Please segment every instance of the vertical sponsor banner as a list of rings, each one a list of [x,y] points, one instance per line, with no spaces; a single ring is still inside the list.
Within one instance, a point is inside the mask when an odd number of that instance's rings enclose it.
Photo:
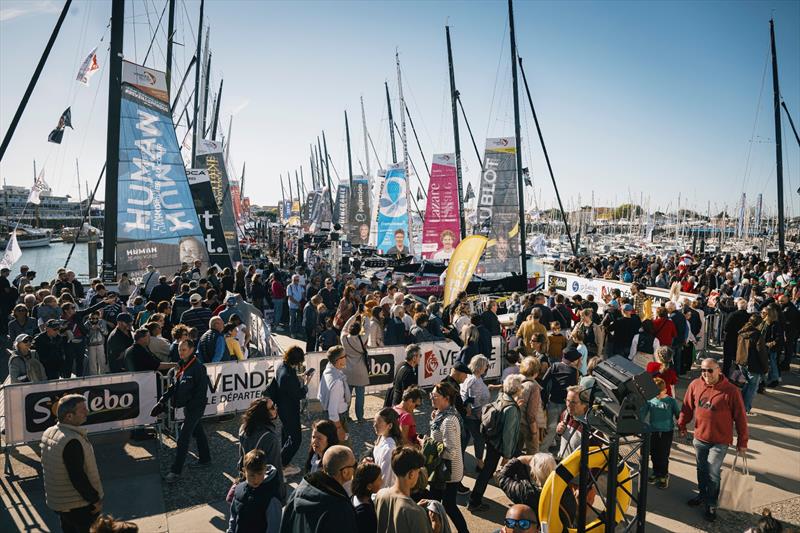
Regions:
[[[210,180],[215,200],[219,209],[220,216],[229,254],[233,263],[241,262],[241,256],[231,193],[230,182],[224,157],[224,147],[222,143],[203,139],[199,141],[198,146],[195,165],[199,168],[208,170]]]
[[[235,222],[242,222],[241,196],[241,191],[240,182],[237,180],[230,180],[230,193],[234,216]]]
[[[299,200],[292,200],[291,204],[291,208],[290,215],[288,220],[288,224],[294,226],[300,226],[301,222],[300,215],[301,215],[300,208],[300,204]]]
[[[200,220],[200,226],[203,233],[203,238],[210,263],[224,269],[233,267],[230,256],[227,250],[227,245],[217,205],[215,201],[208,171],[204,169],[187,169],[187,175],[195,208]]]
[[[4,444],[11,445],[40,440],[43,431],[56,424],[56,407],[59,399],[68,394],[78,393],[86,398],[89,414],[86,422],[81,427],[91,433],[146,425],[156,422],[149,414],[156,403],[158,393],[157,384],[158,374],[154,372],[135,372],[41,382],[7,385],[2,388],[3,404],[2,416],[5,422]]]
[[[182,263],[200,260],[206,268],[209,263],[197,214],[195,210],[170,111],[164,73],[123,61],[120,131],[116,260],[117,272],[127,272],[133,280],[140,281],[148,264],[163,272],[176,272]]]
[[[458,191],[455,158],[454,154],[437,154],[433,156],[422,237],[422,257],[438,261],[449,260],[460,240],[460,205]]]
[[[489,239],[484,260],[479,267],[479,273],[521,272],[519,204],[518,191],[516,179],[516,153],[515,138],[487,138],[484,162],[484,167],[477,196],[477,220],[480,233],[486,235]]]
[[[459,292],[464,291],[471,280],[481,256],[486,246],[488,239],[480,235],[470,235],[461,242],[452,255],[446,273],[444,291],[444,305],[447,306],[451,302],[455,300]]]
[[[319,197],[319,192],[313,190],[308,193],[305,204],[303,205],[302,214],[302,223],[304,231],[308,232],[312,221],[312,215],[315,211],[317,202]]]
[[[371,216],[370,203],[370,187],[368,179],[363,176],[356,176],[353,180],[353,188],[350,195],[349,212],[349,239],[352,244],[365,245],[369,244]]]
[[[285,223],[288,222],[288,221],[291,216],[291,208],[292,204],[291,200],[284,200],[282,203],[282,218]]]
[[[339,184],[336,191],[335,201],[332,216],[332,221],[334,224],[338,223],[341,227],[342,234],[347,234],[350,194],[350,188],[349,184]]]
[[[409,255],[409,238],[407,234],[409,225],[408,210],[407,178],[401,164],[399,165],[390,165],[386,173],[379,200],[377,224],[377,250],[386,255]]]
[[[330,230],[332,225],[332,214],[329,195],[327,187],[319,190],[314,212],[312,213],[311,220],[310,231],[315,232],[323,230]]]

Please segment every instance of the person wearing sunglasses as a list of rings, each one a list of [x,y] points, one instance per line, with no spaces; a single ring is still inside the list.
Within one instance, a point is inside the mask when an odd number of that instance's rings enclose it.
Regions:
[[[689,506],[694,507],[704,504],[706,521],[716,520],[716,510],[720,487],[721,469],[728,447],[733,443],[733,427],[735,423],[737,435],[737,453],[746,454],[748,439],[748,424],[742,394],[722,373],[719,363],[714,358],[706,358],[701,363],[701,375],[690,383],[683,398],[683,403],[678,422],[679,433],[684,438],[687,434],[687,426],[693,419],[695,423],[693,442],[696,454],[698,489],[699,494],[687,502]]]
[[[503,526],[494,533],[539,533],[539,528],[537,518],[533,510],[528,505],[522,504],[515,504],[509,508],[503,521]]]

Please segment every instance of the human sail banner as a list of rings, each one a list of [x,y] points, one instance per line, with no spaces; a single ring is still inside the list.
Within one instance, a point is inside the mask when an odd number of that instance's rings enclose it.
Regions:
[[[199,259],[206,268],[209,262],[197,213],[195,209],[171,114],[164,73],[123,60],[121,92],[118,199],[116,258],[117,272],[127,272],[132,280],[139,282],[149,264],[166,273],[178,271],[183,262],[191,264]]]
[[[477,197],[477,212],[478,232],[485,235],[489,238],[486,248],[484,260],[478,265],[477,273],[498,273],[521,272],[519,201],[516,174],[516,146],[514,137],[487,138],[484,160],[484,165]]]
[[[370,217],[370,186],[368,178],[361,175],[353,176],[353,186],[350,194],[349,211],[349,240],[352,244],[363,245],[369,244],[371,218]]]
[[[388,166],[379,199],[377,223],[377,249],[384,255],[409,255],[409,239],[408,230],[409,224],[408,201],[408,184],[406,174],[402,164]]]
[[[449,260],[460,241],[460,207],[457,180],[455,154],[434,154],[432,164],[422,236],[422,258],[438,261]]]
[[[220,215],[214,196],[208,171],[204,169],[186,169],[195,208],[200,220],[200,224],[206,249],[209,256],[210,263],[220,268],[233,268],[225,237]]]
[[[207,170],[214,195],[219,211],[227,245],[228,251],[234,264],[241,261],[241,256],[236,223],[230,191],[230,182],[225,162],[224,149],[223,143],[204,139],[199,141],[196,153],[195,167]]]

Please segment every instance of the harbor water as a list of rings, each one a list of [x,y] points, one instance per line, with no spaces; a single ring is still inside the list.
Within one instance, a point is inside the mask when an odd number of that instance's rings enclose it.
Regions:
[[[46,247],[23,249],[21,258],[12,268],[11,278],[17,276],[20,265],[27,265],[36,272],[35,284],[44,281],[49,281],[53,279],[58,269],[64,267],[67,258],[73,243],[58,242]],[[88,243],[77,243],[67,268],[75,272],[79,279],[84,280],[88,279],[89,272],[88,263]],[[102,257],[102,248],[98,253],[98,262]]]

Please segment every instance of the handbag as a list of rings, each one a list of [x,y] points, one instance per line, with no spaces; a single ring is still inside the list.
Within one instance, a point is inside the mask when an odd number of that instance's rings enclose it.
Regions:
[[[719,502],[719,507],[731,511],[752,512],[752,499],[755,482],[755,475],[750,475],[746,455],[738,452],[731,468],[723,471],[721,475]],[[743,458],[743,464],[737,471],[737,463],[740,456]]]

